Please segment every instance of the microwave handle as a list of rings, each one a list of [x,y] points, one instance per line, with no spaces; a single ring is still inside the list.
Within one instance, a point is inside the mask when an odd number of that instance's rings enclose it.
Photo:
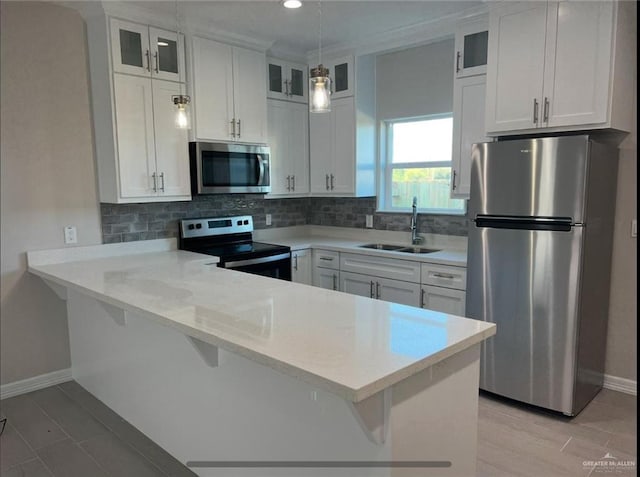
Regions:
[[[258,167],[258,171],[259,175],[258,180],[258,184],[256,185],[262,185],[264,180],[265,170],[265,166],[264,161],[261,155],[259,154],[257,155]]]

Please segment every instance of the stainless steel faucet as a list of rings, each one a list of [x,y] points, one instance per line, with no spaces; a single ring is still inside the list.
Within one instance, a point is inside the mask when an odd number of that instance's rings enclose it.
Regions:
[[[417,198],[414,195],[412,205],[412,214],[410,227],[412,235],[411,241],[413,245],[418,245],[423,242],[423,237],[418,236],[417,223]]]

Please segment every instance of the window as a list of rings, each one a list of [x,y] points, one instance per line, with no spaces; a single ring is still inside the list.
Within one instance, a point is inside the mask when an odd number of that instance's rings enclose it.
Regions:
[[[381,150],[387,152],[382,156],[381,171],[380,211],[405,211],[411,208],[413,197],[417,197],[418,208],[422,212],[448,214],[465,214],[465,200],[450,198],[450,190],[452,158],[452,137],[453,119],[451,115],[385,121],[383,128],[383,146]]]

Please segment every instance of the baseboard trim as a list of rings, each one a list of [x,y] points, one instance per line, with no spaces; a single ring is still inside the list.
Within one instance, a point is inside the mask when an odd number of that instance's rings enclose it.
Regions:
[[[0,399],[5,399],[58,384],[72,380],[72,375],[71,368],[67,368],[18,381],[1,385],[0,386]]]
[[[619,377],[605,374],[603,386],[604,388],[637,396],[637,381]]]

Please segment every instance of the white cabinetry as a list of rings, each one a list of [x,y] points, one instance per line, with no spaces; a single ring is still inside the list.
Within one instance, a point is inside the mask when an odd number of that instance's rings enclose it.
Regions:
[[[309,114],[310,136],[310,185],[312,194],[318,196],[375,196],[375,143],[376,139],[375,104],[375,91],[373,83],[375,64],[374,57],[362,57],[357,60],[356,90],[353,96],[344,97],[336,99],[336,95],[332,95],[331,113],[313,113]]]
[[[343,253],[340,257],[340,289],[345,292],[412,306],[420,307],[420,263],[396,259],[392,259],[356,254],[347,254]]]
[[[334,290],[339,290],[340,272],[340,253],[338,252],[324,250],[318,249],[314,249],[312,254],[313,258],[313,277],[312,281],[313,285],[319,287]]]
[[[268,109],[267,107],[269,128],[268,143],[270,147],[271,189],[269,196],[286,196],[307,195],[309,191],[309,148],[308,109],[305,104],[268,99]]]
[[[354,56],[347,56],[339,58],[325,60],[324,65],[329,71],[329,75],[331,79],[331,96],[332,100],[350,96],[353,96],[355,91],[354,74]]]
[[[620,95],[628,95],[632,87],[632,79],[629,75],[636,63],[629,50],[629,2],[562,2],[547,2],[506,3],[491,12],[487,77],[486,130],[491,135],[530,132],[543,128],[548,131],[562,131],[601,128],[613,128],[628,131],[631,118],[631,106]]]
[[[195,140],[205,140],[237,141],[255,143],[267,143],[266,81],[264,53],[228,45],[200,37],[193,37],[193,97],[195,116]]]
[[[488,19],[484,17],[469,21],[460,24],[456,29],[455,40],[455,48],[456,52],[455,63],[455,77],[460,78],[482,74],[486,74],[487,57],[488,47]]]
[[[184,78],[184,65],[183,39],[175,33],[148,26],[109,18],[101,14],[87,19],[87,30],[89,53],[92,102],[100,201],[110,203],[122,203],[185,200],[191,200],[190,192],[187,132],[174,127],[174,107],[171,96],[182,93]]]
[[[424,308],[460,316],[464,316],[465,312],[466,286],[466,268],[460,267],[427,263],[423,263],[421,268],[422,286],[421,306]]]
[[[299,283],[310,285],[312,284],[312,259],[311,261],[312,254],[310,249],[306,249],[302,250],[291,251],[292,269],[292,282]]]
[[[298,102],[307,104],[308,100],[308,85],[307,66],[273,58],[267,58],[267,94],[268,98]]]

